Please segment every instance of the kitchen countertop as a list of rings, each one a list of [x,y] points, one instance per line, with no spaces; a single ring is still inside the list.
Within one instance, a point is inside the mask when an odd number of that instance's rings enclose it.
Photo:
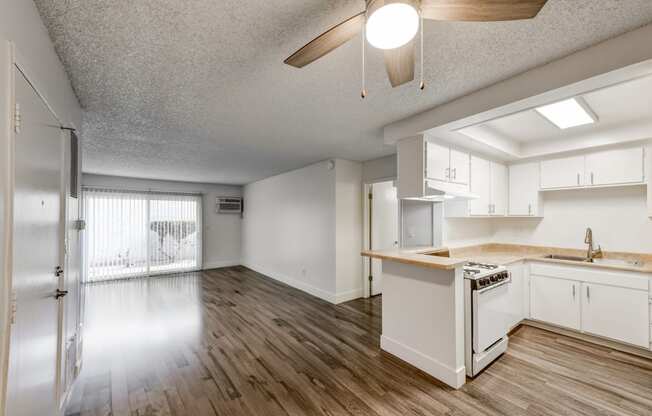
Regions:
[[[567,260],[543,258],[548,254],[578,256],[583,257],[587,254],[585,250],[513,244],[504,244],[490,243],[486,244],[452,248],[440,247],[426,247],[372,251],[362,251],[363,256],[389,260],[432,268],[443,269],[453,269],[471,261],[507,265],[526,260],[534,260],[543,262],[606,269],[630,271],[646,273],[652,273],[652,254],[648,254],[604,251],[603,257],[609,259],[631,261],[640,261],[641,265],[587,263]],[[427,253],[443,252],[449,251],[450,258],[430,255]]]

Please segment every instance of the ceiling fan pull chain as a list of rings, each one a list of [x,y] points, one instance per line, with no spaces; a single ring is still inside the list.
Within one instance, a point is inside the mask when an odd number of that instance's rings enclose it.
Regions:
[[[424,24],[423,13],[421,9],[419,14],[420,18],[420,73],[421,79],[420,86],[420,90],[425,90],[424,73],[424,45],[423,26]]]
[[[365,60],[366,38],[365,30],[366,26],[366,12],[365,14],[361,39],[362,39],[362,82],[361,97],[362,99],[366,98],[367,92],[366,93],[365,76]]]

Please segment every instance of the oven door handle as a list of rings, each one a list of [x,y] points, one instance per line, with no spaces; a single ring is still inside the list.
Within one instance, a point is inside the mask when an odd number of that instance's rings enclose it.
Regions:
[[[511,274],[510,277],[507,279],[497,284],[478,290],[475,291],[476,293],[481,294],[488,291],[495,289],[509,283],[511,283]]]

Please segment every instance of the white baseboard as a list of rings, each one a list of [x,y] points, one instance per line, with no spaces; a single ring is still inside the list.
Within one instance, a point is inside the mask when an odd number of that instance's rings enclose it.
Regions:
[[[204,262],[202,265],[202,270],[206,270],[219,268],[237,266],[241,264],[241,260],[222,260],[224,261],[208,262]]]
[[[331,303],[337,303],[337,296],[333,293],[319,288],[288,276],[268,270],[261,266],[245,262],[243,262],[242,265],[273,279],[281,282],[314,296]]]
[[[463,366],[457,369],[452,368],[414,349],[384,335],[381,335],[381,349],[403,360],[437,379],[454,388],[458,389],[465,384],[466,378],[465,367]]]
[[[335,303],[337,304],[350,301],[356,299],[364,297],[364,291],[362,287],[355,289],[349,291],[337,293],[335,297]]]

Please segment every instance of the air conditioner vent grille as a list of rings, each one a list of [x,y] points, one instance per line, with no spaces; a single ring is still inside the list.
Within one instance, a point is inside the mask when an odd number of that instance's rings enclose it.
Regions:
[[[242,197],[216,197],[216,213],[234,213],[238,214],[242,212]]]

